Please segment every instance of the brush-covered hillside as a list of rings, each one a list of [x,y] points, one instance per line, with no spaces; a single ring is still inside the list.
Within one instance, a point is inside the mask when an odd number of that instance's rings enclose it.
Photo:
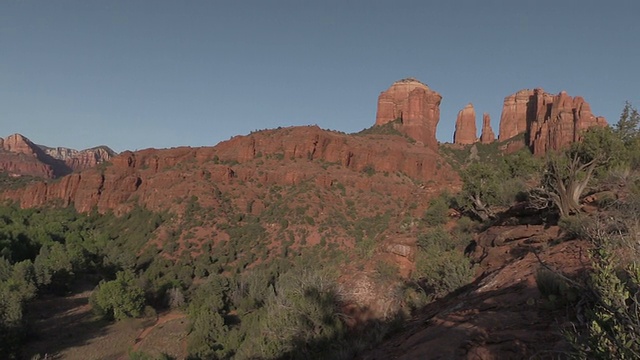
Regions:
[[[597,126],[581,133],[580,140],[536,158],[517,135],[505,142],[441,145],[436,149],[397,130],[402,118],[352,135],[309,126],[259,131],[205,148],[150,149],[123,153],[102,164],[58,178],[6,184],[0,216],[0,348],[7,358],[257,359],[520,358],[607,357],[632,358],[640,348],[637,313],[637,218],[640,193],[639,115],[629,104],[614,127]]]

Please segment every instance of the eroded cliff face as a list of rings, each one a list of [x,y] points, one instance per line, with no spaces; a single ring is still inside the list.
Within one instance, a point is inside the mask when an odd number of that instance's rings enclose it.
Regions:
[[[435,135],[440,116],[440,110],[439,108],[442,96],[418,80],[411,78],[407,78],[396,82],[387,90],[381,93],[378,99],[378,104],[376,120],[376,125],[383,125],[397,119],[401,119],[401,124],[398,130],[429,147],[436,150],[438,143]]]
[[[111,159],[116,153],[107,147],[98,147],[81,151],[65,148],[50,148],[35,144],[21,134],[13,134],[4,139],[0,138],[0,170],[8,173],[12,176],[19,176],[26,175],[45,178],[54,178],[66,175],[74,171],[86,169]]]
[[[470,103],[463,109],[458,113],[455,126],[454,139],[454,143],[462,145],[474,144],[477,140],[476,116],[474,108],[472,104]]]
[[[574,142],[579,141],[583,131],[593,126],[607,126],[606,118],[594,116],[588,103],[581,97],[572,98],[564,91],[556,95],[549,94],[540,88],[532,90],[527,89],[519,91],[515,94],[505,98],[501,119],[499,140],[503,141],[524,133],[525,137],[525,143],[535,155],[541,155],[550,150],[558,150]]]
[[[495,135],[491,127],[491,119],[489,114],[484,112],[483,117],[483,122],[482,133],[480,138],[480,142],[483,144],[488,144],[493,143],[496,139],[495,140]]]
[[[61,160],[73,171],[82,170],[93,167],[103,162],[109,161],[117,154],[112,150],[105,146],[101,146],[83,150],[78,150],[62,147],[52,148],[41,146],[41,147],[45,153],[55,159]]]
[[[55,177],[56,171],[60,171],[63,164],[50,157],[41,150],[37,145],[33,143],[27,138],[19,134],[13,134],[4,139],[0,143],[2,146],[0,150],[0,171],[8,172],[10,176],[18,176],[25,175],[38,177],[51,178]]]
[[[416,196],[416,182],[430,184],[421,191],[436,193],[445,187],[454,188],[459,185],[459,177],[437,152],[427,147],[416,146],[393,135],[350,136],[313,127],[295,127],[263,131],[246,136],[238,136],[214,147],[192,148],[187,147],[161,150],[149,149],[136,152],[125,152],[112,159],[110,166],[102,166],[71,174],[55,182],[44,182],[3,193],[0,198],[19,202],[22,207],[37,207],[51,202],[73,206],[83,212],[96,208],[102,212],[112,210],[122,214],[137,203],[154,210],[166,210],[176,206],[176,199],[197,195],[202,203],[216,203],[215,193],[218,187],[237,184],[294,185],[310,180],[320,187],[332,187],[338,183],[347,184],[359,190],[389,193],[398,198],[412,198]],[[397,173],[412,179],[407,185],[397,185],[397,180],[380,175],[386,173]],[[362,175],[373,172],[380,176]]]

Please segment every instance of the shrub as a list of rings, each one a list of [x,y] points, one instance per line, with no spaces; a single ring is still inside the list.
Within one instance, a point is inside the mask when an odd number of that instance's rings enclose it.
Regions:
[[[462,252],[456,249],[449,233],[443,227],[438,227],[418,237],[418,246],[420,250],[416,257],[416,269],[413,275],[415,281],[422,287],[426,294],[434,296],[440,296],[450,292],[466,284],[473,278],[474,272],[468,258],[464,256]]]
[[[369,176],[371,176],[375,175],[376,171],[373,165],[366,165],[363,169],[362,171]]]
[[[575,287],[571,287],[566,280],[559,275],[545,268],[542,268],[537,271],[535,278],[538,289],[543,297],[550,301],[554,307],[571,303],[575,303],[578,299],[578,291]]]
[[[425,252],[431,254],[443,252],[454,249],[454,246],[450,234],[441,226],[439,226],[425,233],[418,236],[417,244],[420,249]]]
[[[587,226],[588,218],[585,216],[578,215],[574,216],[562,216],[558,222],[558,225],[564,232],[565,237],[568,239],[583,238],[587,233]]]
[[[384,261],[380,261],[375,264],[375,269],[379,277],[384,280],[392,280],[397,279],[399,273],[399,269],[397,265]]]
[[[467,284],[472,280],[474,273],[468,258],[464,256],[461,252],[453,251],[447,251],[429,256],[424,252],[419,252],[416,259],[416,269],[414,276],[426,292],[435,296],[441,296],[453,291]]]
[[[638,290],[640,286],[640,268],[635,262],[619,273],[615,259],[609,251],[601,247],[593,252],[594,258],[593,271],[586,285],[587,297],[586,326],[582,328],[577,328],[567,336],[575,351],[580,358],[600,359],[636,359],[640,357],[640,315],[637,310],[640,306]]]
[[[115,280],[100,283],[94,291],[90,299],[90,302],[96,312],[104,318],[109,319],[121,320],[132,317],[141,317],[145,304],[144,292],[140,287],[136,285],[134,274],[129,271],[122,271],[117,273],[117,276]]]
[[[444,224],[448,221],[449,198],[447,194],[442,194],[435,198],[430,200],[429,205],[424,214],[423,219],[427,225],[432,226]]]

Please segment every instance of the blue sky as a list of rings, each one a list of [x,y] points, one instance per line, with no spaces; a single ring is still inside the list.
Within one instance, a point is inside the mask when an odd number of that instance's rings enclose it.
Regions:
[[[316,124],[323,128],[353,133],[374,124],[378,94],[397,80],[414,76],[443,95],[438,140],[451,141],[457,112],[470,102],[474,104],[480,126],[482,113],[489,111],[496,134],[504,97],[524,88],[542,87],[549,92],[584,96],[595,114],[604,116],[615,124],[626,99],[640,107],[640,1],[333,1],[159,1],[60,1],[1,0],[0,5],[0,137],[19,132],[40,144],[81,148],[105,144],[117,150],[182,146],[208,146],[250,131],[281,126]]]

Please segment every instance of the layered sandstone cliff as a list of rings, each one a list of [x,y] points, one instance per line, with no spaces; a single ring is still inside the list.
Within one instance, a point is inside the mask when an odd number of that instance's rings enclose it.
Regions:
[[[473,105],[470,103],[463,109],[458,113],[456,122],[455,126],[454,139],[454,144],[466,145],[475,143],[477,140],[476,115]]]
[[[6,172],[13,176],[27,175],[36,177],[51,178],[63,176],[75,171],[90,168],[102,162],[108,161],[115,155],[114,151],[104,146],[80,151],[66,148],[53,148],[37,145],[21,134],[13,134],[4,139],[0,138],[0,172]]]
[[[495,141],[495,135],[491,127],[491,119],[489,114],[484,112],[483,117],[483,122],[482,133],[480,138],[480,142],[483,144],[489,144]]]
[[[581,97],[572,98],[564,91],[555,96],[546,92],[542,89],[538,88],[533,90],[522,90],[505,98],[500,124],[499,140],[503,141],[523,133],[525,137],[525,144],[537,155],[543,154],[550,150],[558,150],[574,142],[579,141],[583,131],[593,126],[607,126],[606,118],[594,116],[588,103]]]
[[[409,78],[394,82],[388,90],[381,93],[378,99],[378,103],[376,119],[376,125],[382,125],[400,119],[401,124],[398,126],[398,130],[431,148],[436,149],[438,143],[436,139],[436,130],[440,115],[440,111],[439,107],[442,98],[440,94],[430,89],[428,86],[417,80],[412,78]]]
[[[43,182],[0,194],[0,199],[9,199],[17,202],[23,207],[36,207],[52,202],[67,205],[73,204],[79,212],[92,210],[124,212],[136,203],[155,210],[165,210],[177,206],[175,200],[197,194],[203,202],[214,201],[215,187],[228,186],[241,182],[246,183],[296,185],[309,180],[322,187],[331,187],[338,183],[347,184],[361,190],[393,194],[400,197],[415,198],[415,187],[406,187],[377,182],[370,176],[363,176],[364,171],[380,173],[399,173],[423,183],[429,183],[434,192],[445,186],[457,186],[458,177],[445,161],[431,148],[413,145],[406,141],[399,141],[394,137],[377,139],[375,147],[367,137],[356,137],[322,130],[316,127],[294,127],[260,132],[247,136],[239,136],[213,147],[196,148],[152,149],[135,152],[125,152],[112,159],[111,166],[90,169],[69,175],[56,182]],[[326,164],[335,164],[331,171],[327,171]]]
[[[73,171],[82,170],[93,167],[103,162],[108,161],[117,154],[107,146],[101,146],[83,150],[78,150],[62,147],[51,148],[43,146],[41,146],[45,153],[55,159],[61,160]]]

